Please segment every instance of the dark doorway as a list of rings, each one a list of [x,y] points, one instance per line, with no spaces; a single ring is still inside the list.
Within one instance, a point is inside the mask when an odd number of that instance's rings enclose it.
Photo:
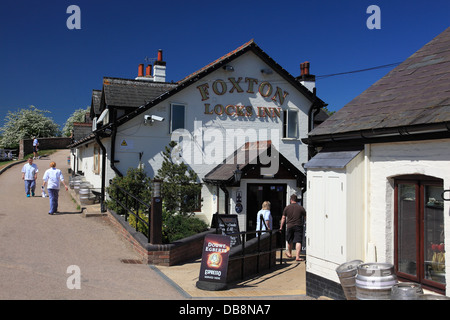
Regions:
[[[258,211],[261,210],[262,204],[265,200],[271,202],[271,213],[273,221],[273,229],[275,230],[279,229],[282,213],[286,205],[286,194],[287,184],[278,184],[263,183],[259,184],[247,184],[247,231],[252,231],[256,230],[256,219]],[[252,234],[249,238],[254,237]]]

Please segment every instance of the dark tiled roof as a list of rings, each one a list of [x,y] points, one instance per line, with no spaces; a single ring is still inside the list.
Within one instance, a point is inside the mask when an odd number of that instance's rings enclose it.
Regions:
[[[271,155],[270,161],[279,161],[278,173],[275,176],[276,179],[278,174],[289,173],[290,178],[295,178],[299,182],[304,179],[304,174],[295,166],[291,163],[280,153],[274,154],[276,150],[275,147],[270,140],[268,141],[247,142],[216,167],[206,174],[203,180],[208,183],[219,184],[226,184],[230,185],[234,183],[234,173],[237,167],[242,171],[244,177],[248,173],[254,169],[254,167],[269,166],[267,165],[262,165],[259,160],[261,155],[266,156]],[[281,177],[286,179],[286,174]],[[253,176],[252,178],[259,178],[259,176],[257,177]]]
[[[337,151],[333,151],[323,150],[315,156],[307,163],[304,166],[305,169],[320,168],[337,168],[341,169],[346,167],[345,166],[361,152],[361,150],[353,150]]]
[[[234,172],[238,166],[240,170],[250,163],[257,163],[257,159],[259,155],[266,150],[271,147],[271,141],[260,141],[258,142],[247,142],[226,159],[223,163],[217,166],[206,175],[204,179],[206,181],[232,181],[234,177]]]
[[[309,137],[313,139],[323,135],[337,135],[352,132],[361,132],[369,130],[383,130],[389,128],[404,128],[421,125],[433,125],[450,121],[450,28],[447,29],[382,78],[320,125],[310,132]]]
[[[147,81],[143,80],[137,80],[114,78],[105,77],[103,81],[103,87],[104,101],[106,105],[120,107],[137,107],[145,105],[159,96],[164,93],[177,86],[177,84]]]
[[[101,99],[102,91],[100,90],[93,90],[92,95],[91,105],[90,116],[93,120],[93,118],[101,113],[100,108]]]

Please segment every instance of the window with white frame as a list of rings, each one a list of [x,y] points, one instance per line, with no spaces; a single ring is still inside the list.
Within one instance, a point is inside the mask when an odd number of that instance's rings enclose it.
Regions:
[[[173,103],[172,105],[171,103],[170,118],[170,132],[172,132],[178,129],[184,129],[185,127],[185,106],[186,105]]]
[[[101,155],[99,146],[94,146],[94,156],[93,161],[94,159],[93,168],[93,172],[96,174],[100,174],[100,155]]]
[[[283,113],[283,138],[290,138],[294,139],[298,138],[299,134],[298,123],[298,111],[296,110],[284,110]]]

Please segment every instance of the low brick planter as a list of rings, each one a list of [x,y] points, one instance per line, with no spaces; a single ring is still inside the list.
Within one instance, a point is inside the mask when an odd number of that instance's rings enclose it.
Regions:
[[[107,215],[110,221],[115,227],[124,239],[129,242],[137,253],[141,256],[143,263],[165,266],[170,266],[201,257],[204,239],[207,234],[211,233],[215,233],[215,229],[211,229],[202,233],[197,234],[190,237],[179,240],[169,244],[149,244],[147,239],[142,233],[138,232],[132,227],[128,223],[123,217],[112,211],[108,211]]]

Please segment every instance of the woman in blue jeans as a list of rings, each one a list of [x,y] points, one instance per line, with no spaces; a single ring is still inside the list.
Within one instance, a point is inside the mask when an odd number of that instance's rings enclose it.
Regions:
[[[49,196],[50,203],[50,207],[49,214],[51,215],[57,212],[58,206],[59,188],[60,190],[60,181],[64,184],[66,192],[68,188],[64,181],[64,178],[60,169],[56,169],[56,163],[52,161],[50,164],[50,168],[45,172],[43,178],[44,182],[42,187],[44,188],[47,182],[47,189]]]

